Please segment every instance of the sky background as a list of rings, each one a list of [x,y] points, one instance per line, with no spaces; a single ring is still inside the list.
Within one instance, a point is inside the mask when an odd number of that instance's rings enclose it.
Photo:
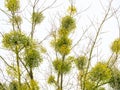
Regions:
[[[78,14],[79,13],[76,17],[77,27],[75,31],[71,36],[73,40],[73,45],[78,41],[83,32],[90,24],[90,20],[93,21],[96,26],[97,27],[101,21],[105,13],[100,3],[100,0],[74,0],[74,3],[77,9]],[[59,28],[60,18],[66,15],[67,14],[66,12],[69,5],[70,5],[69,0],[57,0],[57,1],[53,6],[52,8],[48,9],[45,11],[43,13],[45,17],[44,21],[39,25],[37,26],[34,38],[40,41],[43,39],[51,32],[52,28]],[[107,21],[102,28],[102,32],[105,32],[99,36],[98,41],[100,41],[96,44],[100,47],[97,49],[95,49],[94,53],[96,54],[97,52],[100,56],[99,57],[100,60],[101,58],[103,61],[108,59],[108,58],[111,54],[111,49],[110,51],[111,44],[117,37],[118,39],[118,31],[119,31],[115,17],[113,17]],[[11,27],[9,23],[8,24],[8,19],[6,15],[1,12],[0,13],[0,32],[3,33],[9,32],[11,29]],[[22,13],[21,16],[23,17],[27,17],[25,18],[30,19],[31,8],[32,7],[28,6],[28,0],[20,0],[21,2],[21,9]],[[79,45],[74,48],[75,55],[77,55],[86,49],[87,43],[89,40],[84,38]],[[31,28],[31,24],[25,19],[24,18],[22,26],[22,30],[26,32],[27,34],[30,32]],[[43,1],[45,0],[40,0],[40,2],[37,7],[40,7],[40,10],[42,10],[55,0],[46,0],[46,1],[43,5]],[[96,32],[92,26],[89,31],[85,35],[91,37],[89,38],[94,38]],[[48,53],[50,53],[52,52],[50,48],[49,49],[50,45],[49,44],[51,39],[50,38],[44,42],[43,43],[44,46],[47,47],[48,51]],[[114,0],[112,6],[114,9],[119,7],[120,5],[120,0]],[[0,53],[1,55],[7,58],[9,58],[9,53],[8,53],[2,49],[2,47],[1,46]],[[107,8],[109,0],[101,0],[102,5],[103,3],[104,8]],[[4,0],[0,0],[0,8],[6,10],[4,7]],[[40,67],[44,67],[42,68],[49,66],[44,64]],[[1,67],[4,68],[4,64],[0,64]],[[0,37],[0,42],[2,39],[2,37]],[[82,12],[83,10],[87,10],[83,12]],[[40,72],[36,72],[36,74],[38,73]],[[48,73],[50,73],[49,70]],[[40,79],[42,79],[41,76]],[[120,17],[119,20],[120,22]],[[46,70],[45,68],[44,70]]]

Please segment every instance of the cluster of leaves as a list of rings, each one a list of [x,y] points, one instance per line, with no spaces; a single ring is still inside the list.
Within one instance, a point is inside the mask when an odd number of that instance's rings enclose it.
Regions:
[[[15,24],[16,25],[20,25],[22,21],[22,18],[20,16],[16,15],[17,16],[12,16],[14,17],[10,18],[10,22]]]
[[[54,60],[53,63],[53,65],[56,71],[62,73],[66,74],[67,73],[71,70],[71,62],[70,62],[67,60],[63,62],[62,60]]]
[[[44,17],[42,13],[43,12],[33,12],[32,17],[32,22],[36,24],[34,25],[41,23],[43,21]]]
[[[5,5],[9,11],[14,12],[18,11],[20,7],[20,3],[19,0],[5,0]]]
[[[40,52],[34,48],[28,48],[26,49],[25,50],[25,55],[24,59],[26,63],[26,65],[30,67],[31,68],[38,67],[40,62],[42,61],[42,59],[40,55]]]
[[[76,27],[74,18],[70,16],[66,16],[62,18],[60,29],[58,30],[59,36],[59,38],[53,43],[55,43],[54,46],[56,50],[57,51],[62,55],[66,55],[70,53],[70,50],[72,42],[68,37],[69,33],[73,30],[76,28],[74,27]]]
[[[85,85],[86,89],[87,90],[94,90],[95,84],[89,81],[86,81]]]
[[[15,79],[18,77],[17,66],[15,66],[11,65],[11,67],[7,67],[6,70],[9,76],[10,76]]]
[[[76,7],[72,5],[70,7],[69,5],[68,12],[69,13],[72,15],[74,15],[77,11]]]
[[[119,53],[120,53],[120,39],[116,39],[113,43],[111,47],[112,52]]]
[[[10,82],[9,85],[4,84],[0,83],[0,90],[36,90],[40,90],[37,82],[33,80],[33,81],[30,82],[30,84],[26,82],[27,83],[22,83],[21,85],[21,89],[19,89],[18,85],[18,81],[14,80]],[[34,88],[34,89],[31,87],[30,88],[31,84],[33,84]]]
[[[90,78],[93,82],[94,81],[98,82],[98,80],[100,84],[101,83],[108,82],[112,76],[111,74],[111,70],[106,63],[100,62],[98,62],[95,66],[95,68],[94,66],[90,72]]]
[[[9,86],[10,90],[18,90],[18,82],[17,81],[13,81],[11,82],[10,82]]]
[[[74,18],[70,16],[65,16],[64,18],[63,16],[61,23],[61,28],[64,30],[68,30],[66,31],[70,32],[76,28],[76,26]]]
[[[108,65],[107,63],[103,62],[99,62],[92,68],[91,69],[88,73],[87,78],[85,84],[85,90],[104,90],[106,89],[100,86],[104,85],[105,83],[109,83],[111,79],[112,75],[112,73],[111,69]],[[82,76],[84,79],[84,74],[85,76],[84,71],[82,73],[83,67],[82,68],[81,70],[80,66],[77,68],[80,68],[80,76],[79,74],[80,78]],[[86,62],[86,58],[83,56],[81,56],[79,60],[81,61],[84,61]],[[86,65],[84,62],[84,65],[83,62],[82,62],[82,64],[79,65],[83,66]],[[81,78],[80,79],[81,81]]]
[[[97,87],[94,82],[88,81],[86,81],[85,87],[87,88],[84,90],[105,90],[105,88],[103,87]]]
[[[4,34],[4,37],[2,41],[3,45],[3,46],[13,51],[15,51],[16,46],[17,47],[19,52],[22,48],[29,46],[31,43],[31,42],[30,38],[25,35],[25,34],[20,31],[11,31],[11,32]]]
[[[7,88],[6,84],[4,84],[0,83],[0,90],[7,90]]]
[[[104,83],[109,82],[112,76],[112,74],[111,70],[106,63],[100,62],[99,62],[95,65],[96,66],[92,68],[89,74],[89,77],[91,81],[99,85],[103,84]]]
[[[112,88],[116,90],[120,90],[120,71],[116,68],[112,68],[112,76],[110,80],[110,83],[109,83]]]
[[[29,83],[22,83],[21,85],[21,89],[23,90],[39,90],[39,87],[37,82],[33,80],[29,82],[31,83],[30,84],[29,86]],[[8,88],[3,90],[9,90],[7,89],[12,90],[19,90],[18,83],[18,82],[14,80],[12,81],[11,81],[8,87],[6,87]],[[31,84],[33,84],[34,88],[34,89],[31,88],[33,87],[29,87],[32,86]]]
[[[31,80],[30,82],[30,86],[34,86],[30,88],[32,89],[30,90],[40,90],[39,85],[38,87],[38,82],[34,81],[36,80]]]
[[[56,83],[55,78],[53,75],[50,75],[48,79],[48,84],[55,84]]]
[[[65,55],[69,54],[70,50],[71,42],[72,42],[69,38],[65,37],[63,37],[59,38],[56,42],[56,52],[57,50],[60,54]]]
[[[78,69],[79,70],[83,70],[86,66],[87,62],[87,58],[84,56],[79,56],[75,61],[76,66]]]
[[[87,88],[84,90],[105,90],[105,88],[101,87],[96,87],[96,86],[94,82],[86,81],[85,87]]]

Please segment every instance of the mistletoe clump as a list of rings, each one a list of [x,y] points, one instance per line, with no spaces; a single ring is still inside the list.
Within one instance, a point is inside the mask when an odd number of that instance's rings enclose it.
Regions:
[[[111,70],[106,63],[98,62],[96,66],[92,68],[92,70],[90,72],[90,77],[92,81],[100,81],[98,82],[103,83],[109,81],[112,76],[111,74]]]
[[[71,67],[71,63],[68,61],[64,61],[64,62],[61,60],[55,60],[54,62],[53,60],[53,65],[56,71],[62,73],[66,74],[67,73],[70,71]]]
[[[68,7],[68,12],[70,15],[74,15],[77,11],[76,7],[72,5]]]
[[[78,69],[79,70],[83,70],[85,67],[87,63],[87,58],[84,56],[79,56],[75,61],[76,66]]]
[[[17,81],[13,81],[11,82],[10,82],[9,86],[10,90],[18,90],[18,82]]]
[[[111,50],[116,53],[120,53],[120,39],[116,39],[113,43],[111,47]]]
[[[33,23],[38,24],[42,22],[44,18],[43,14],[41,13],[43,12],[33,12],[32,17],[32,21]]]
[[[61,23],[61,29],[62,27],[61,31],[62,29],[67,31],[68,33],[75,29],[76,27],[75,21],[73,17],[69,16],[65,16],[64,18],[63,16]]]
[[[112,76],[109,83],[112,88],[116,90],[120,90],[120,70],[119,70],[116,68],[112,68]]]
[[[14,12],[18,11],[20,7],[20,3],[19,0],[5,0],[5,5],[9,11]]]
[[[56,43],[56,49],[59,53],[63,55],[67,55],[70,51],[71,41],[69,38],[65,37],[62,37],[58,39]]]
[[[25,55],[24,59],[26,63],[27,66],[31,68],[38,67],[40,62],[42,61],[42,59],[40,55],[40,52],[34,48],[33,47],[31,48],[27,48],[25,51]]]
[[[48,79],[48,84],[55,84],[56,83],[55,78],[53,75],[50,75]]]
[[[20,25],[22,21],[22,18],[20,16],[16,15],[17,16],[12,16],[14,17],[10,18],[10,22],[13,23],[15,23],[15,25]]]
[[[11,31],[11,32],[4,34],[3,40],[2,43],[3,41],[3,46],[13,51],[15,51],[16,46],[18,49],[19,50],[20,50],[25,47],[29,46],[31,43],[31,42],[30,38],[25,35],[25,34],[20,31]]]

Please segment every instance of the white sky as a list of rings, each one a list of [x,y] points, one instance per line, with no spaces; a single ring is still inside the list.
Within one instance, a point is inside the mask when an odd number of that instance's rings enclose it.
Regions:
[[[76,17],[77,24],[77,28],[72,38],[74,39],[73,43],[74,43],[78,40],[80,36],[83,32],[82,33],[82,28],[86,29],[86,26],[90,25],[90,18],[93,22],[94,21],[99,24],[101,20],[104,15],[104,11],[101,6],[99,0],[74,0],[75,2],[76,7],[78,12],[80,12],[85,9],[89,7],[90,8]],[[52,27],[51,24],[55,17],[55,24],[58,28],[59,26],[59,21],[62,16],[66,15],[66,10],[69,5],[70,5],[68,1],[70,0],[57,0],[56,4],[52,7],[54,8],[49,9],[44,12],[45,20],[39,25],[37,27],[35,34],[35,38],[39,41],[43,39],[50,31]],[[112,18],[106,22],[102,29],[102,32],[107,32],[99,36],[100,40],[99,42],[100,44],[98,51],[100,53],[100,57],[99,58],[103,59],[101,60],[105,60],[110,56],[111,52],[110,49],[111,43],[114,39],[118,37],[118,29],[116,21],[114,17]],[[9,31],[11,27],[10,27],[6,21],[8,21],[7,17],[1,11],[0,13],[0,32],[4,33]],[[80,45],[76,47],[74,51],[78,54],[82,51],[80,50],[85,50],[86,42],[88,41],[82,41],[82,43],[78,44]],[[23,31],[27,32],[26,33],[30,32],[30,28],[31,28],[30,24],[26,21],[24,21],[22,27]],[[30,10],[31,10],[29,6],[24,10],[26,11],[22,12],[22,16],[26,16],[29,20],[30,18],[30,14],[29,16]],[[114,0],[112,7],[117,8],[120,4],[120,0]],[[86,34],[92,37],[95,36],[95,31],[92,27],[89,32]],[[28,3],[27,0],[20,0],[22,5],[21,10],[23,10],[27,4]],[[48,6],[49,4],[53,2],[53,0],[46,0],[46,2],[42,7],[41,9]],[[4,0],[0,0],[0,8],[3,9],[4,9]],[[107,5],[107,1],[111,1],[109,0],[101,0],[104,6],[106,6],[103,8],[106,8],[108,4]],[[4,51],[1,48],[1,55],[6,56],[7,54],[5,53],[3,54]],[[48,42],[44,42],[45,45],[43,46],[48,47]],[[41,3],[45,0],[39,0],[41,1],[38,6],[39,8],[41,5]],[[2,68],[3,66],[4,65],[0,65]],[[47,51],[50,52],[51,54],[51,51]],[[50,49],[48,48],[47,48],[48,50]],[[120,22],[120,17],[119,20]],[[1,37],[0,39],[1,41]],[[45,90],[44,88],[43,90]],[[48,90],[50,90],[49,88]]]

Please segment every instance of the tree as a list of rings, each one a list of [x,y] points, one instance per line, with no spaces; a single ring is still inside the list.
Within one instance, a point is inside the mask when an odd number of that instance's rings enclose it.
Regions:
[[[15,90],[20,90],[22,89],[21,84],[22,86],[21,81],[21,75],[22,77],[20,69],[21,68],[20,64],[21,62],[27,71],[28,75],[29,75],[31,80],[30,81],[30,88],[33,90],[37,90],[36,88],[35,81],[33,75],[33,68],[37,67],[41,61],[42,59],[38,50],[37,49],[36,44],[37,44],[33,39],[33,34],[34,34],[33,30],[35,29],[35,25],[39,24],[42,20],[43,16],[42,13],[34,12],[33,10],[32,18],[31,18],[32,23],[32,27],[34,27],[31,32],[31,37],[30,37],[26,35],[22,32],[20,27],[21,21],[21,17],[16,15],[18,14],[17,13],[20,7],[19,2],[20,4],[19,0],[6,0],[5,3],[5,5],[10,13],[12,17],[10,17],[10,21],[12,24],[13,30],[9,33],[4,34],[3,41],[3,43],[4,47],[5,47],[15,53],[16,57],[16,64],[17,70],[16,70],[18,78],[18,81],[16,84],[11,84],[10,87],[10,88],[14,88],[15,87],[17,89]],[[24,53],[25,54],[21,57],[20,53]],[[18,86],[16,86],[17,83],[18,83]],[[15,85],[15,86],[12,86],[14,85]]]
[[[1,60],[5,63],[6,66],[7,76],[11,77],[6,80],[7,84],[0,83],[0,88],[4,90],[43,90],[45,86],[47,88],[48,84],[52,85],[56,90],[66,90],[70,89],[77,90],[75,89],[82,90],[105,90],[104,85],[110,85],[114,89],[119,89],[119,69],[115,66],[119,59],[120,47],[119,48],[120,42],[119,38],[114,40],[110,48],[112,53],[111,56],[107,56],[108,60],[103,61],[99,58],[100,54],[97,56],[95,52],[96,49],[99,49],[98,42],[99,44],[99,36],[101,35],[103,27],[104,27],[105,23],[115,16],[117,20],[118,27],[119,29],[119,8],[113,7],[114,0],[109,0],[106,7],[100,0],[100,3],[103,9],[104,13],[101,19],[97,21],[97,23],[89,18],[90,25],[84,27],[83,33],[80,27],[80,34],[77,41],[72,37],[77,31],[79,26],[78,19],[79,15],[87,11],[90,7],[82,11],[82,13],[78,11],[78,8],[73,0],[69,0],[69,4],[67,11],[64,15],[61,16],[59,22],[59,26],[54,25],[48,36],[47,36],[40,41],[38,40],[40,39],[35,37],[37,28],[39,27],[46,17],[44,13],[46,10],[51,8],[54,4],[59,1],[55,0],[49,5],[44,7],[46,1],[42,1],[38,0],[28,0],[28,4],[24,10],[21,10],[20,0],[5,0],[5,8],[8,10],[0,9],[8,18],[11,27],[9,27],[9,32],[5,33],[0,32],[2,36],[2,47],[9,52],[13,54],[13,57],[6,60],[4,57],[0,56]],[[47,61],[51,66],[44,68],[49,68],[51,71],[51,73],[47,75],[47,79],[44,74],[45,81],[39,80],[37,77],[44,73],[35,74],[34,70],[42,70],[41,63]],[[25,32],[22,27],[25,20],[27,20],[31,26],[29,33]],[[27,6],[29,10],[29,19],[28,21],[27,16],[23,17],[22,15],[26,10]],[[51,47],[43,47],[43,41],[47,40],[46,42],[50,42]],[[95,30],[91,38],[88,32],[93,32],[90,30]],[[84,45],[85,51],[82,47],[82,41],[85,41]],[[82,48],[81,52],[75,49],[77,46],[77,49]],[[70,80],[74,80],[74,87]],[[44,87],[39,83],[43,83],[45,82]],[[52,53],[49,53],[49,48],[50,48]],[[92,66],[93,62],[95,64]],[[50,57],[50,61],[48,60]]]

